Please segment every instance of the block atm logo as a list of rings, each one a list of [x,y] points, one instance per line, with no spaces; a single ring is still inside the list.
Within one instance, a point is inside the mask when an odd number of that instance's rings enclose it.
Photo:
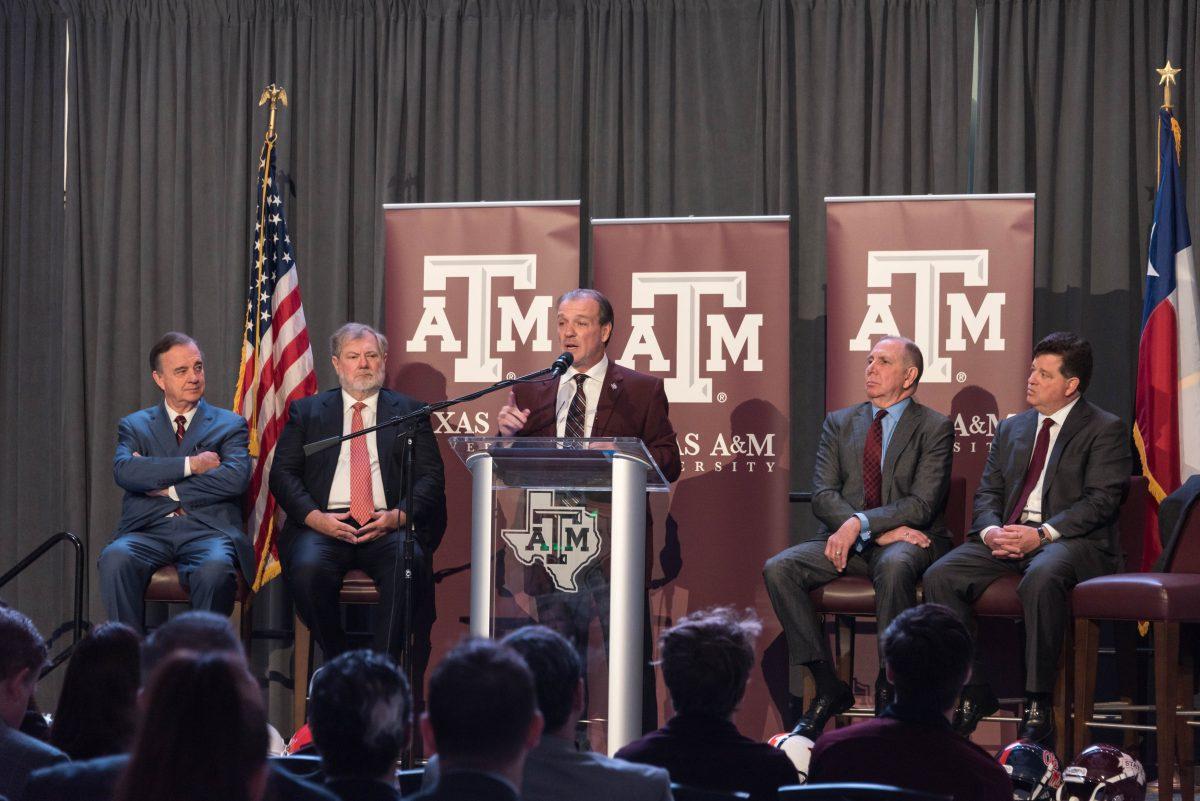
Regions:
[[[437,341],[440,352],[464,354],[454,360],[454,383],[494,383],[503,376],[503,361],[496,354],[516,352],[518,341],[533,352],[551,352],[550,325],[555,309],[552,295],[535,295],[523,309],[515,295],[503,294],[503,290],[537,290],[537,258],[535,254],[504,254],[500,255],[426,256],[424,260],[422,315],[411,338],[404,345],[409,352],[427,352],[430,339]],[[447,313],[447,300],[450,293],[465,294],[467,301],[466,319],[452,321]]]
[[[1002,311],[1006,297],[1005,292],[986,292],[977,307],[972,306],[965,292],[943,292],[942,277],[948,275],[961,276],[963,287],[988,287],[988,250],[931,250],[927,251],[872,251],[868,253],[867,289],[892,289],[895,276],[913,276],[913,296],[897,299],[898,304],[914,309],[914,328],[912,338],[921,350],[926,362],[922,382],[944,383],[965,381],[965,374],[955,375],[949,353],[967,351],[968,341],[982,345],[984,351],[1003,351],[1005,347],[1002,331]],[[856,336],[849,341],[849,351],[870,351],[872,338],[887,335],[901,335],[893,311],[894,292],[867,292],[867,309]],[[948,328],[944,336],[940,328],[943,303],[949,310]]]
[[[665,391],[671,403],[710,403],[714,401],[712,378],[705,374],[723,373],[739,362],[744,372],[761,372],[763,368],[759,346],[763,314],[745,314],[735,331],[724,313],[701,313],[701,305],[717,301],[723,309],[741,309],[747,306],[747,274],[744,270],[694,272],[633,273],[631,304],[633,309],[650,309],[649,313],[632,313],[629,339],[617,362],[626,367],[664,374]],[[664,309],[673,299],[676,324],[675,352],[667,357],[655,333],[656,312]],[[638,357],[648,358],[648,364],[639,368]]]

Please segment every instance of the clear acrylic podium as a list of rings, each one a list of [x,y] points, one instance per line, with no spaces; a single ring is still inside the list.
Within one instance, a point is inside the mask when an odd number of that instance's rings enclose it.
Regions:
[[[449,443],[472,474],[470,632],[475,636],[498,637],[524,624],[541,622],[565,634],[581,652],[588,680],[590,734],[603,736],[609,754],[641,735],[644,607],[646,556],[647,492],[667,492],[669,485],[639,438],[580,439],[512,437],[451,437]],[[607,710],[603,710],[601,687],[607,686]]]

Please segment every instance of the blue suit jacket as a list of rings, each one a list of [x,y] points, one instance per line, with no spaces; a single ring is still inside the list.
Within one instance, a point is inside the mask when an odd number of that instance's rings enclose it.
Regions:
[[[174,427],[162,403],[128,415],[120,421],[113,467],[115,482],[125,491],[116,536],[141,530],[147,523],[165,516],[181,505],[192,522],[224,533],[234,543],[242,570],[248,581],[252,580],[255,568],[253,548],[243,528],[243,495],[248,485],[251,472],[246,421],[234,412],[214,407],[201,400],[182,442],[177,444]],[[221,466],[202,474],[184,477],[185,457],[212,450],[220,456]],[[179,504],[167,497],[146,494],[174,485],[179,498]]]

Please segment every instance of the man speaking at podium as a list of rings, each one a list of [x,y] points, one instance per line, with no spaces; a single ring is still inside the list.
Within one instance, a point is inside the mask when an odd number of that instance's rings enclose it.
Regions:
[[[608,358],[606,348],[612,334],[614,317],[611,302],[598,290],[579,288],[566,292],[558,302],[557,325],[561,348],[573,356],[573,363],[560,377],[517,386],[498,413],[498,424],[501,436],[594,438],[609,437],[635,437],[640,438],[667,480],[673,483],[681,474],[681,460],[674,430],[668,416],[668,403],[662,379],[622,367]],[[541,622],[559,631],[577,647],[586,665],[586,649],[593,602],[608,641],[608,588],[603,569],[597,564],[579,576],[580,592],[573,593],[555,592],[551,586],[537,597]],[[642,712],[653,717],[653,695]],[[647,524],[647,553],[653,540]]]

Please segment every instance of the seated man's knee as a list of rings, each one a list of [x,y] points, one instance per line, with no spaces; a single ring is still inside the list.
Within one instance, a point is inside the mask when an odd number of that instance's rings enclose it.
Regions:
[[[192,587],[230,588],[236,585],[237,575],[237,567],[229,561],[220,559],[209,559],[200,563],[191,573],[188,581]]]
[[[1018,596],[1024,600],[1033,600],[1044,593],[1049,592],[1066,592],[1073,582],[1073,573],[1067,565],[1034,565],[1029,568],[1022,577],[1017,588]]]
[[[886,552],[876,563],[872,571],[873,583],[876,587],[914,585],[921,577],[921,570],[916,561],[905,554],[896,551],[895,555]]]
[[[122,538],[117,538],[102,549],[98,561],[98,569],[102,577],[130,576],[147,571],[147,566],[134,553],[128,541]]]

